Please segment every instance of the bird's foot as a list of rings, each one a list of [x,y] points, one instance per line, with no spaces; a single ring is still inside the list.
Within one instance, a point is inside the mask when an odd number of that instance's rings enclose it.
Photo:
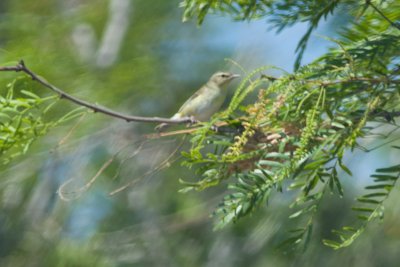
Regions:
[[[189,119],[189,121],[187,125],[189,127],[200,122],[200,121],[195,118],[194,116],[190,116]]]

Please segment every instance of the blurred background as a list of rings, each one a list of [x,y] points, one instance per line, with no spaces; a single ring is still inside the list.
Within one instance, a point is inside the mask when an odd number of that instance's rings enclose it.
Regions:
[[[348,249],[335,251],[323,246],[321,240],[330,236],[330,230],[351,223],[355,218],[350,208],[355,198],[370,181],[369,174],[379,167],[386,167],[395,162],[395,155],[386,152],[385,146],[372,156],[367,153],[355,152],[347,155],[347,164],[354,173],[353,178],[342,174],[345,197],[327,196],[317,216],[311,242],[307,250],[285,254],[276,250],[276,245],[289,236],[287,230],[296,225],[286,218],[293,212],[287,209],[291,193],[277,194],[269,204],[247,218],[222,230],[214,231],[210,215],[226,192],[223,187],[200,192],[178,193],[182,186],[178,179],[195,181],[198,174],[179,165],[179,161],[153,175],[145,174],[156,167],[183,141],[171,138],[140,143],[141,135],[153,132],[153,124],[123,122],[97,114],[90,113],[53,129],[34,143],[29,152],[0,168],[0,266],[276,266],[398,266],[400,241],[400,212],[398,187],[387,201],[384,221],[371,224],[363,235]],[[300,24],[277,34],[264,19],[254,22],[235,22],[228,18],[208,16],[200,28],[193,22],[181,23],[182,10],[178,8],[180,1],[146,0],[0,0],[0,65],[14,64],[21,58],[34,71],[72,95],[132,115],[169,117],[216,70],[226,70],[242,74],[240,69],[227,58],[236,62],[248,71],[264,65],[274,65],[290,72],[294,63],[296,45],[307,29],[306,25]],[[334,45],[320,36],[336,37],[335,33],[349,19],[344,12],[328,19],[311,38],[302,63],[311,62]],[[60,99],[50,116],[58,116],[74,108],[71,104]],[[0,73],[0,93],[5,94],[5,85],[18,75],[13,73]],[[52,95],[45,88],[31,85],[39,96]],[[95,174],[111,159],[116,159],[99,175]],[[374,147],[380,143],[366,142],[366,147]],[[122,187],[123,191],[110,195],[115,190]]]

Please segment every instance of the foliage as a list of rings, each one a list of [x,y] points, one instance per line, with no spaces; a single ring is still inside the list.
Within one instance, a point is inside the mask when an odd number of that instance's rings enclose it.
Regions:
[[[53,265],[52,260],[60,264],[83,266],[104,265],[177,266],[216,265],[220,262],[230,266],[267,265],[282,266],[284,261],[293,266],[293,258],[274,255],[270,247],[282,238],[276,229],[288,229],[288,225],[294,225],[282,246],[306,246],[315,237],[319,237],[318,228],[330,229],[332,216],[325,217],[321,210],[329,196],[343,198],[350,195],[343,178],[344,173],[352,174],[343,155],[361,147],[367,137],[392,142],[398,128],[396,120],[399,115],[399,1],[336,1],[184,0],[182,4],[185,20],[196,17],[201,24],[209,12],[228,15],[238,20],[267,19],[278,31],[300,22],[308,22],[309,28],[299,45],[296,73],[288,73],[271,66],[262,67],[250,72],[244,71],[244,77],[227,109],[213,118],[192,135],[191,149],[183,153],[186,165],[202,175],[199,181],[182,182],[187,186],[181,191],[203,190],[203,194],[172,194],[176,189],[176,179],[150,179],[134,188],[132,192],[103,197],[113,179],[113,166],[107,171],[99,171],[99,166],[105,166],[103,160],[121,142],[129,150],[133,144],[126,145],[137,132],[110,126],[99,132],[99,116],[87,116],[91,119],[79,125],[79,142],[69,142],[50,156],[30,157],[38,150],[30,145],[41,136],[42,143],[65,135],[64,128],[54,127],[81,114],[82,110],[60,109],[61,101],[55,96],[41,95],[36,83],[26,78],[8,79],[7,74],[1,73],[0,145],[3,151],[1,164],[18,161],[17,156],[30,150],[26,161],[14,166],[2,164],[0,224],[0,266]],[[55,5],[52,1],[0,1],[1,61],[23,57],[31,68],[73,95],[135,114],[144,109],[147,114],[167,114],[165,107],[175,108],[169,96],[173,86],[174,103],[181,102],[200,81],[188,84],[189,76],[200,80],[202,70],[215,69],[228,48],[215,54],[208,36],[201,38],[183,31],[177,25],[172,1],[130,1],[134,6],[129,28],[117,61],[107,68],[97,66],[95,58],[101,44],[102,32],[113,19],[107,20],[107,6],[108,0],[61,2]],[[397,245],[392,246],[386,235],[360,235],[371,221],[381,217],[388,198],[392,196],[400,172],[397,165],[377,169],[371,176],[374,180],[354,206],[355,222],[342,227],[330,236],[322,233],[323,242],[334,249],[348,246],[358,237],[371,239],[366,249],[342,251],[341,257],[329,252],[320,257],[323,246],[307,252],[322,258],[333,255],[332,267],[339,262],[356,262],[354,256],[364,259],[373,254],[371,266],[380,259],[397,262]],[[352,22],[340,29],[340,40],[331,39],[334,49],[311,64],[301,67],[301,56],[312,33],[322,21],[333,13]],[[55,194],[60,185],[71,178],[84,182],[96,172],[103,177],[78,201],[63,202]],[[149,168],[149,159],[154,160],[150,147],[137,157],[139,162],[126,161],[126,179],[134,179]],[[215,205],[212,188],[224,190],[225,197],[214,212],[215,228],[225,227],[223,232],[211,232],[207,223],[209,209]],[[79,44],[73,44],[71,36],[82,33],[89,45],[86,57],[79,53]],[[198,51],[200,40],[208,44],[206,58],[203,49],[199,57],[185,57],[184,53]],[[161,175],[189,177],[188,171],[172,166],[170,171]],[[330,212],[347,215],[345,209],[339,209],[336,200],[328,203]],[[258,91],[258,101],[246,107],[243,103],[248,96]],[[281,71],[281,77],[273,77],[267,74],[270,69]],[[305,256],[301,265],[310,266],[313,257]],[[78,252],[75,248],[87,242],[88,246]],[[393,216],[393,228],[397,229],[397,217]],[[277,194],[285,200],[276,205]],[[399,153],[396,145],[390,148],[392,153]],[[157,155],[165,152],[156,144]],[[239,220],[245,223],[226,227]],[[389,255],[389,247],[395,248]],[[287,215],[291,220],[281,219]]]
[[[295,64],[296,70],[300,67],[303,54],[307,46],[307,43],[312,33],[318,26],[320,22],[336,12],[341,12],[349,16],[353,16],[357,19],[361,18],[362,22],[353,27],[363,27],[364,30],[381,28],[386,26],[386,21],[382,21],[382,18],[377,18],[376,13],[374,9],[375,5],[380,5],[382,12],[395,21],[399,16],[400,3],[396,0],[392,1],[372,1],[368,0],[364,1],[340,0],[297,1],[285,0],[281,1],[267,0],[185,0],[181,2],[181,7],[184,8],[183,22],[193,17],[197,17],[198,24],[202,24],[205,18],[208,13],[218,13],[230,16],[237,20],[252,20],[266,17],[269,23],[279,31],[300,22],[307,22],[309,26],[306,32],[299,42],[296,50],[298,54]],[[362,33],[359,37],[364,36]]]
[[[213,120],[195,133],[192,139],[192,149],[184,155],[186,159],[184,164],[190,167],[198,166],[203,178],[196,183],[186,183],[183,191],[200,190],[219,185],[224,180],[228,180],[231,193],[226,196],[215,212],[217,229],[246,216],[268,201],[275,192],[295,191],[297,195],[290,207],[297,210],[288,218],[299,220],[299,225],[282,245],[306,245],[312,233],[315,213],[327,192],[336,193],[341,197],[344,193],[340,172],[352,175],[351,171],[343,162],[344,152],[361,149],[364,138],[380,136],[390,138],[399,127],[394,119],[399,116],[400,84],[400,60],[398,52],[400,48],[400,29],[396,23],[400,18],[400,8],[392,8],[400,5],[398,1],[371,2],[367,0],[363,5],[349,1],[225,1],[187,0],[182,5],[185,9],[184,19],[197,15],[200,24],[209,10],[227,13],[238,19],[252,19],[268,15],[281,29],[298,21],[309,21],[309,30],[300,42],[300,58],[310,34],[322,17],[337,10],[339,4],[347,4],[359,16],[342,33],[341,40],[331,40],[337,46],[319,59],[291,74],[285,73],[278,78],[265,75],[262,68],[250,73],[239,86],[227,110],[215,116]],[[340,241],[324,240],[325,244],[336,249],[350,245],[363,231],[367,223],[382,216],[383,201],[387,198],[400,174],[397,166],[377,169],[373,176],[375,184],[367,187],[368,193],[356,200],[362,205],[353,208],[361,222],[358,226],[346,226],[335,232],[340,236]],[[260,90],[258,101],[244,109],[245,113],[240,118],[238,108],[245,96],[256,88]],[[395,128],[387,136],[382,124]],[[225,124],[230,126],[223,126],[214,131],[211,125]],[[398,152],[396,146],[392,149]]]
[[[15,158],[26,153],[33,142],[39,137],[44,135],[52,128],[67,121],[75,118],[83,113],[81,108],[75,109],[57,118],[49,118],[45,116],[52,111],[52,107],[57,103],[57,96],[40,97],[28,89],[30,82],[25,78],[18,78],[7,85],[7,91],[4,96],[0,95],[0,156],[1,158],[0,165],[4,165],[9,163]]]
[[[400,165],[396,165],[385,168],[377,169],[376,174],[372,174],[371,177],[373,177],[375,183],[365,188],[369,193],[357,198],[358,205],[351,208],[358,213],[357,217],[359,220],[359,225],[355,227],[344,226],[341,230],[335,230],[334,233],[340,238],[340,242],[329,240],[324,240],[324,244],[325,244],[335,249],[339,249],[348,246],[364,231],[367,224],[375,218],[383,219],[384,208],[383,203],[388,197],[400,176]],[[400,147],[394,146],[395,149],[400,149]]]

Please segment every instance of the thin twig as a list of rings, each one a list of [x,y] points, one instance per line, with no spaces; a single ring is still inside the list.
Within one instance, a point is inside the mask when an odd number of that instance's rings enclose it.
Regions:
[[[112,157],[107,160],[90,180],[81,187],[71,192],[65,192],[64,188],[69,184],[74,181],[74,179],[70,179],[63,183],[59,188],[57,192],[61,199],[65,201],[68,201],[75,200],[81,197],[83,193],[87,191],[94,183],[97,179],[114,161],[120,153],[122,153],[125,149],[129,148],[130,145],[126,146],[124,146],[115,153]],[[143,145],[148,141],[146,140],[144,141],[140,141],[138,147],[129,158],[131,158],[138,154],[138,153],[142,151],[142,149]],[[69,198],[66,195],[69,194],[75,194],[74,196]],[[135,145],[139,142],[135,142],[134,145]],[[121,171],[118,168],[117,172]]]
[[[309,84],[313,84],[313,83],[317,84],[321,86],[328,86],[332,85],[348,83],[357,82],[368,82],[372,84],[386,83],[387,84],[400,84],[400,80],[398,79],[390,79],[386,78],[382,79],[377,78],[359,77],[352,77],[352,78],[340,80],[323,81],[319,80],[299,80],[299,82],[301,82]],[[279,80],[281,80],[281,78],[267,75],[263,74],[260,78],[264,78],[273,82]]]
[[[76,123],[73,126],[67,133],[57,144],[52,150],[51,148],[51,152],[55,152],[53,151],[59,148],[58,147],[62,146],[68,140],[72,134],[78,127],[83,121],[87,114],[88,113],[83,113]]]
[[[148,176],[152,177],[151,176],[166,168],[167,168],[175,161],[179,159],[179,157],[175,159],[172,159],[180,149],[183,145],[185,140],[185,136],[183,136],[182,140],[176,147],[173,151],[173,152],[168,155],[166,159],[165,159],[154,168],[146,172],[138,178],[129,182],[126,184],[116,189],[109,193],[110,197],[126,189],[131,186],[135,185],[135,184],[143,179]]]
[[[109,166],[114,160],[116,158],[112,157],[110,159],[106,161],[92,178],[82,187],[81,187],[72,193],[78,194],[70,198],[67,197],[64,191],[64,187],[73,181],[75,179],[71,179],[62,184],[59,188],[57,192],[60,198],[64,201],[69,201],[77,199],[82,195],[82,193],[86,192],[90,187],[97,179]]]
[[[194,132],[201,128],[202,127],[194,127],[196,128],[191,128],[179,130],[173,131],[164,132],[149,134],[144,135],[143,137],[147,139],[157,139],[163,137],[172,136],[176,135],[189,134]]]
[[[391,20],[380,10],[369,0],[367,0],[366,3],[370,6],[381,16],[394,27],[400,30],[400,25],[399,25]]]
[[[188,123],[192,124],[197,122],[193,118],[189,117],[185,117],[180,119],[172,119],[157,117],[147,117],[126,115],[109,109],[107,108],[98,106],[75,97],[71,95],[66,93],[62,90],[58,88],[36,74],[27,67],[22,59],[16,66],[10,66],[0,67],[0,71],[8,71],[23,72],[30,76],[34,81],[36,81],[45,87],[55,92],[59,95],[61,99],[65,99],[76,104],[90,109],[94,112],[102,113],[108,116],[124,120],[127,122],[147,122],[158,123],[179,124]]]

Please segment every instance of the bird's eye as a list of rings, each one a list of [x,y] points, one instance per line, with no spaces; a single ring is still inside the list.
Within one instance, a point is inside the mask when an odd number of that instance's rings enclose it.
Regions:
[[[226,74],[221,74],[221,77],[224,78],[228,78],[230,76]]]

